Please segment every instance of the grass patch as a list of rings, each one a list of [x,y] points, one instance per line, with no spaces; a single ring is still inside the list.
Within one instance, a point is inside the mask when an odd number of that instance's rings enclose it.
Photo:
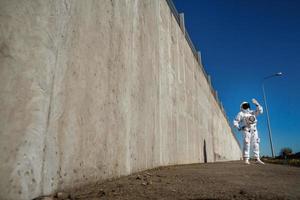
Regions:
[[[288,165],[300,167],[300,159],[286,159],[270,158],[262,158],[263,161],[267,163],[276,164]]]

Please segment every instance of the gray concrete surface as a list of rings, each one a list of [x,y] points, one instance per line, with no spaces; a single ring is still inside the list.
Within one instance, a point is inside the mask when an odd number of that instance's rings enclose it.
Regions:
[[[204,162],[204,141],[209,162],[240,159],[241,152],[226,120],[211,92],[205,78],[165,0],[114,0],[88,1],[72,0],[40,1],[0,0],[0,172],[0,199],[29,199],[59,190],[68,189],[99,180],[128,174],[157,166]]]

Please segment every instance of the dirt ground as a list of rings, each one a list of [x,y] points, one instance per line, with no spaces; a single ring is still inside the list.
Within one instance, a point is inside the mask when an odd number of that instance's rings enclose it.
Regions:
[[[143,199],[190,199],[188,200],[238,199],[300,199],[300,168],[288,166],[271,164],[261,165],[256,164],[246,165],[240,161],[237,162],[231,162],[200,164],[186,165],[166,167],[150,170],[113,180],[84,187],[71,194],[72,199],[85,200],[116,199],[126,199],[130,200]]]

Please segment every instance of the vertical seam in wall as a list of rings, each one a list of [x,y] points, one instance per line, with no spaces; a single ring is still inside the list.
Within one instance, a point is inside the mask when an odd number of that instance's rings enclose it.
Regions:
[[[42,160],[41,177],[42,181],[41,182],[41,189],[43,195],[44,193],[44,175],[45,163],[47,147],[46,145],[46,141],[49,128],[50,121],[51,115],[51,108],[53,97],[54,84],[56,68],[57,64],[58,53],[58,49],[56,46],[56,50],[55,63],[53,73],[51,80],[51,87],[49,99],[48,111],[46,127],[43,144],[44,145],[43,152]]]
[[[161,58],[160,48],[159,49],[159,57],[158,55],[159,63],[159,69],[158,78],[159,82],[158,93],[158,105],[159,121],[158,119],[159,127],[159,153],[160,165],[163,164],[162,153],[162,135],[161,118],[161,80],[160,75],[162,66],[161,65],[161,61],[160,56]],[[161,25],[161,6],[159,3],[159,9],[158,7],[159,13],[159,24],[158,37],[158,41],[160,47],[160,41],[161,37],[160,33]]]
[[[211,130],[212,144],[213,159],[213,162],[217,161],[216,160],[215,147],[215,143],[214,134],[215,136],[214,131],[214,120],[215,122],[214,116],[214,112],[215,111],[211,110],[211,115],[212,113],[211,117],[212,115]]]
[[[43,143],[45,151],[43,152],[42,161],[41,176],[41,180],[42,194],[46,193],[45,192],[45,187],[44,189],[45,181],[45,176],[44,178],[45,172],[45,166],[47,150],[47,142],[51,118],[53,113],[52,114],[53,109],[52,107],[54,96],[54,90],[57,70],[58,68],[58,59],[61,45],[62,41],[60,40],[60,36],[64,31],[65,26],[66,22],[59,22],[56,18],[55,24],[56,30],[55,35],[56,33],[56,40],[53,42],[57,42],[54,44],[55,48],[55,61],[52,73],[51,87],[49,99],[48,113],[47,120],[46,128]],[[55,4],[56,8],[55,7],[56,13],[56,17],[58,18],[62,13],[61,14],[61,9],[65,9],[68,12],[72,11],[71,10],[67,5],[65,0],[63,2],[64,7],[62,8],[59,5]],[[61,156],[59,153],[59,158],[57,162],[61,164]]]

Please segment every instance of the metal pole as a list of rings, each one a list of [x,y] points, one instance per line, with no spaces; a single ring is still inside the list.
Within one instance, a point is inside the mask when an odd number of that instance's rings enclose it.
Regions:
[[[275,157],[274,154],[275,156],[274,152],[272,138],[271,127],[270,122],[268,108],[266,98],[264,83],[264,80],[262,85],[263,93],[264,101],[267,117],[267,121],[268,127],[269,137],[271,148],[272,155],[273,159]]]

